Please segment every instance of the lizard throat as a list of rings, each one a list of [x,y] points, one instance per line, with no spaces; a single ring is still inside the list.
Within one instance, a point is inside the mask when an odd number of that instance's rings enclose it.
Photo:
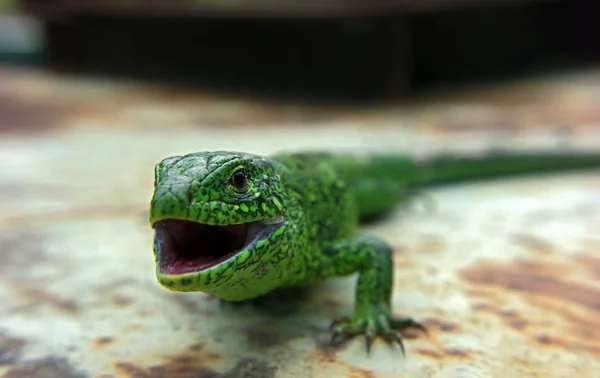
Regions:
[[[272,220],[251,222],[235,225],[216,226],[203,224],[191,221],[171,219],[161,220],[154,224],[156,242],[158,249],[158,259],[159,269],[162,274],[177,275],[201,272],[228,260],[269,234],[272,229],[283,222],[283,217]]]

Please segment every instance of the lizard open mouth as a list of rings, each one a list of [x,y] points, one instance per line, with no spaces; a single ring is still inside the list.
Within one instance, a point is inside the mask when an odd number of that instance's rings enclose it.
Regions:
[[[154,224],[156,241],[158,245],[159,265],[162,274],[177,275],[203,271],[227,260],[248,247],[269,233],[276,225],[280,224],[284,219],[279,219],[251,222],[235,225],[218,226],[202,224],[192,221],[169,219],[159,221]]]

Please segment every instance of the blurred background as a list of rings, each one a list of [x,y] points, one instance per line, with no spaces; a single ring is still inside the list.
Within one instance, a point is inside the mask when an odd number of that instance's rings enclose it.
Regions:
[[[166,156],[222,149],[268,154],[282,150],[394,151],[417,156],[440,152],[485,152],[497,149],[600,149],[600,0],[583,0],[0,0],[0,378],[47,377],[147,377],[152,378],[249,377],[596,377],[600,368],[600,258],[600,181],[597,173],[561,174],[432,189],[426,193],[435,210],[421,204],[395,210],[385,222],[365,226],[365,230],[385,238],[394,247],[397,272],[393,299],[395,315],[413,317],[429,327],[429,335],[406,335],[407,358],[400,358],[397,350],[379,342],[366,358],[362,339],[338,348],[330,347],[327,327],[333,318],[351,313],[355,278],[331,279],[289,310],[223,306],[208,296],[167,292],[155,282],[151,230],[147,218],[155,164]]]
[[[427,87],[483,80],[496,80],[597,61],[600,54],[600,34],[598,27],[599,3],[592,0],[427,0],[366,1],[346,0],[296,1],[290,0],[234,0],[221,1],[199,0],[150,1],[2,0],[0,5],[4,15],[0,23],[0,53],[3,61],[21,64],[36,64],[57,71],[184,83],[204,88],[225,89],[278,96],[304,96],[311,99],[323,97],[365,99],[405,96]]]

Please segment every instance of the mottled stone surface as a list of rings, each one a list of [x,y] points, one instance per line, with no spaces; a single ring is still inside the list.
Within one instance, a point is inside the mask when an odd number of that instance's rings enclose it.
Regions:
[[[585,147],[600,148],[600,70],[447,93],[436,93],[414,102],[363,109],[304,105],[81,78],[76,79],[0,68],[0,349],[0,377],[56,376],[61,377],[384,377],[593,376],[600,368],[600,178],[598,172],[550,175],[432,189],[408,211],[399,209],[390,220],[364,229],[383,236],[396,248],[396,284],[393,301],[396,314],[413,316],[431,328],[429,336],[407,335],[405,360],[397,349],[378,341],[367,358],[362,339],[337,349],[328,346],[327,327],[331,318],[351,312],[354,277],[332,280],[297,299],[259,305],[223,306],[205,295],[169,293],[155,282],[147,207],[152,188],[153,165],[164,156],[208,149],[232,149],[263,154],[283,149],[400,149],[417,155],[445,149],[469,151],[503,146],[565,148]]]

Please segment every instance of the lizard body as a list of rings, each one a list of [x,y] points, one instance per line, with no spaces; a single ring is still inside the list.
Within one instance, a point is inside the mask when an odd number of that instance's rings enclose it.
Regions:
[[[600,154],[563,154],[553,153],[495,154],[477,157],[457,157],[450,155],[417,160],[401,155],[377,155],[362,157],[352,155],[319,153],[282,153],[267,157],[244,153],[219,151],[195,153],[167,158],[156,165],[154,188],[150,209],[150,222],[155,231],[154,248],[157,281],[172,291],[197,291],[214,295],[228,301],[242,301],[260,296],[279,288],[309,285],[329,277],[358,273],[353,316],[336,319],[332,324],[332,343],[338,336],[347,337],[365,333],[368,351],[375,335],[398,343],[404,348],[399,330],[408,327],[426,329],[412,318],[395,318],[390,305],[393,282],[393,250],[382,238],[355,233],[361,221],[382,217],[398,203],[408,199],[412,190],[432,185],[526,173],[565,170],[600,166]]]

